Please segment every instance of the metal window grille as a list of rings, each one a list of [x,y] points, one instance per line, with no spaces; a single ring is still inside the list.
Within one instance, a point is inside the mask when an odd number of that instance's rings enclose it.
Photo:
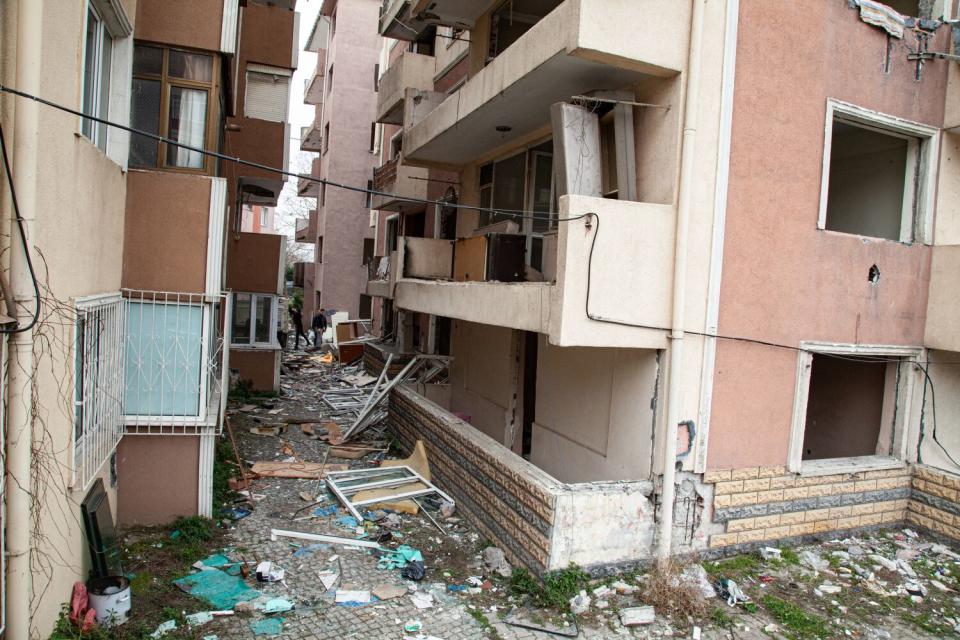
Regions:
[[[119,295],[108,295],[80,300],[77,304],[75,328],[74,407],[74,435],[73,486],[85,491],[115,449],[123,433],[123,357],[124,303]]]
[[[224,297],[194,293],[123,290],[126,307],[124,408],[127,433],[133,435],[200,435],[218,431],[222,423],[225,349]]]

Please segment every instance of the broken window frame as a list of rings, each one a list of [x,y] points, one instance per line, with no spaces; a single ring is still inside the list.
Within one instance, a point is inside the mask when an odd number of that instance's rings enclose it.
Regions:
[[[233,311],[230,319],[231,329],[231,348],[249,348],[258,349],[279,347],[276,336],[276,330],[278,326],[278,295],[272,294],[241,292],[233,292]],[[238,306],[237,301],[238,296],[250,296],[250,334],[247,340],[238,341],[236,332],[234,331]],[[256,341],[256,318],[259,305],[267,303],[270,309],[267,323],[268,341]]]
[[[937,154],[940,144],[940,129],[890,115],[863,108],[843,101],[827,99],[819,212],[817,226],[819,230],[845,234],[846,232],[829,230],[826,226],[833,131],[834,122],[839,121],[885,134],[919,141],[919,149],[916,155],[911,154],[918,166],[911,167],[909,159],[905,177],[904,202],[899,242],[931,244],[933,239],[933,216],[937,174]]]
[[[797,352],[797,367],[787,464],[787,471],[806,476],[826,475],[889,468],[898,468],[912,461],[908,439],[918,419],[917,408],[921,402],[917,395],[922,374],[912,363],[917,363],[924,358],[924,348],[898,345],[866,345],[802,341]],[[896,409],[890,434],[881,426],[881,437],[887,434],[892,438],[889,455],[875,455],[809,460],[802,460],[804,436],[806,429],[807,409],[814,353],[853,357],[899,358],[901,370],[896,389]]]

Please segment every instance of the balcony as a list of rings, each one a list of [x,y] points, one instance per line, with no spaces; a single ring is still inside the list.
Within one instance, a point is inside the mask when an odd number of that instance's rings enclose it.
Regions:
[[[318,105],[322,104],[324,95],[324,80],[326,68],[326,59],[325,50],[321,50],[318,54],[316,67],[313,74],[304,81],[304,98],[303,100],[305,104]]]
[[[949,351],[960,351],[960,323],[956,322],[960,314],[960,282],[955,275],[960,272],[960,245],[937,245],[932,248],[932,256],[924,346]]]
[[[314,180],[309,180],[305,178],[298,178],[298,197],[319,197],[320,183]],[[312,163],[310,176],[317,177],[320,175],[320,158],[315,158]]]
[[[322,151],[322,122],[323,110],[321,104],[316,107],[314,119],[310,126],[302,127],[300,139],[301,143],[300,147],[302,151],[318,152]]]
[[[301,243],[314,244],[318,233],[317,226],[317,209],[312,209],[309,214],[309,217],[296,219],[295,236],[295,241]]]
[[[406,51],[387,69],[380,80],[377,100],[376,121],[380,123],[402,125],[403,121],[405,90],[410,89],[429,91],[433,89],[433,77],[435,69],[435,57]]]
[[[428,26],[425,20],[419,19],[410,13],[411,0],[383,0],[380,11],[379,30],[381,36],[401,40],[411,41],[417,38]]]
[[[545,273],[556,273],[556,282],[488,282],[485,273],[470,268],[470,254],[477,256],[476,247],[457,247],[458,255],[448,240],[404,238],[393,264],[403,265],[403,273],[398,275],[394,295],[397,308],[547,334],[551,343],[560,346],[665,348],[667,331],[626,326],[630,324],[667,328],[671,317],[674,216],[673,206],[579,196],[563,196],[559,213],[564,217],[594,212],[597,216],[560,224],[557,234],[555,258],[545,249]],[[594,321],[586,316],[588,273],[590,278],[589,314],[624,324]],[[623,264],[632,264],[632,269],[624,271]],[[587,269],[592,247],[593,261]]]
[[[393,211],[399,211],[405,203],[409,204],[409,199],[427,199],[428,170],[423,168],[409,166],[400,161],[401,157],[399,156],[375,169],[373,183],[375,190],[389,193],[393,195],[372,195],[371,209]]]
[[[321,54],[324,52],[328,44],[330,25],[330,21],[328,17],[321,14],[317,18],[313,26],[305,48],[306,51]]]
[[[395,283],[395,278],[391,268],[391,257],[396,258],[397,252],[393,252],[392,256],[385,256],[375,257],[373,261],[368,264],[368,281],[366,287],[366,294],[373,297],[386,298],[393,298],[393,286]]]
[[[551,105],[591,91],[616,90],[635,85],[647,78],[676,76],[685,64],[690,3],[656,2],[648,0],[565,0],[477,73],[455,94],[446,99],[405,133],[405,157],[411,162],[461,166],[497,148],[528,136],[549,123]],[[438,0],[431,4],[431,13],[443,13],[445,7],[466,6],[473,3]],[[641,16],[647,37],[637,37],[636,24]]]

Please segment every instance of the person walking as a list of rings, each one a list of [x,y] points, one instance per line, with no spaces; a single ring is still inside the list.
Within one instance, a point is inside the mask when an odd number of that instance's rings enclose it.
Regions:
[[[314,343],[314,347],[323,341],[323,335],[329,325],[326,316],[325,309],[321,308],[314,316],[312,320],[312,328],[315,334]]]
[[[295,348],[299,350],[299,342],[301,335],[304,339],[307,346],[310,346],[310,341],[308,337],[304,332],[302,318],[302,312],[300,308],[291,306],[290,309],[291,319],[294,329],[296,335],[295,340]]]

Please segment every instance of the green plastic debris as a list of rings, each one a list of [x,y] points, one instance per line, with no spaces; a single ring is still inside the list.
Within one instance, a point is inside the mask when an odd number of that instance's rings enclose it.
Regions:
[[[280,617],[273,617],[255,621],[250,623],[250,630],[256,635],[279,635],[282,631],[282,626],[284,619]]]
[[[231,564],[231,562],[229,558],[222,554],[213,554],[201,561],[202,565],[212,567],[222,567]]]
[[[420,551],[406,545],[400,545],[396,550],[390,551],[381,557],[378,562],[378,568],[383,569],[403,569],[408,563],[416,561],[423,562],[423,558]]]
[[[173,581],[181,590],[208,603],[216,610],[223,610],[232,609],[237,603],[251,600],[259,596],[259,592],[248,587],[241,577],[231,576],[219,570],[205,570]]]
[[[290,601],[282,598],[272,598],[262,605],[256,605],[256,608],[268,614],[286,612],[291,610],[295,607]]]

